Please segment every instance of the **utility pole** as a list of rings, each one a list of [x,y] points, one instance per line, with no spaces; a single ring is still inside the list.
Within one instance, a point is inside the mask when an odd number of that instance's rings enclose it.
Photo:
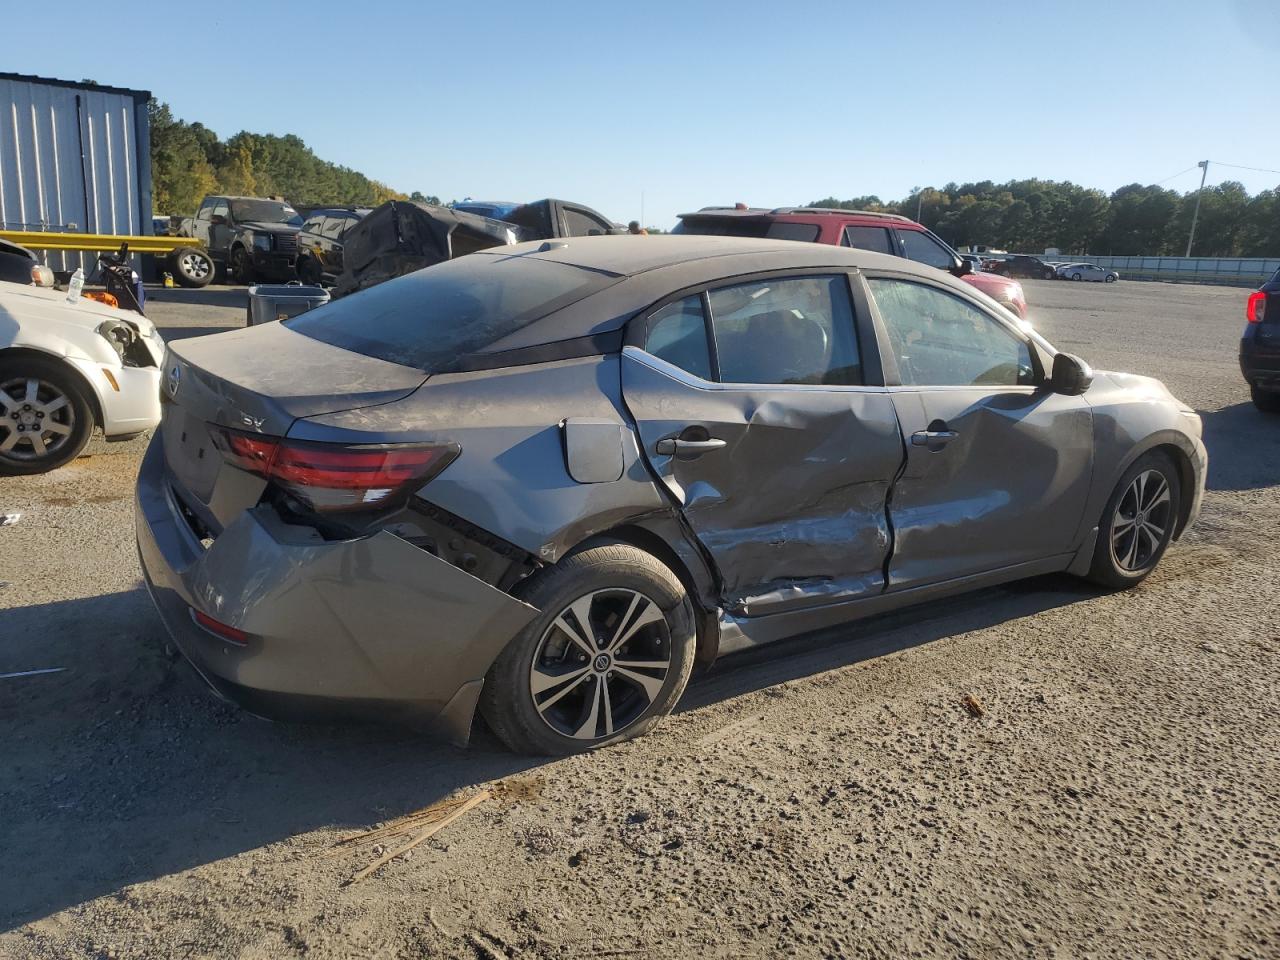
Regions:
[[[1201,201],[1201,196],[1203,191],[1208,169],[1209,161],[1200,161],[1197,165],[1202,168],[1202,180],[1197,195],[1189,237],[1187,246],[1185,256],[1189,258],[1191,254]]]
[[[645,218],[645,193],[642,188],[640,195],[640,229],[646,229]]]
[[[922,205],[923,195],[923,188],[918,193],[917,214],[916,221],[921,222]]]

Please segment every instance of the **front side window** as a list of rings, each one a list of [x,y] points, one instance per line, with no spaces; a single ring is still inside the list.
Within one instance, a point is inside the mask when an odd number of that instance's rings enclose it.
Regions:
[[[887,278],[873,278],[868,281],[887,334],[889,350],[896,359],[903,385],[938,386],[1001,386],[1034,385],[1036,374],[1028,345],[992,317],[957,296],[923,284]]]
[[[893,251],[890,245],[888,231],[882,227],[871,227],[850,225],[846,226],[842,238],[842,245],[857,249],[861,249],[890,255]]]
[[[711,290],[709,299],[721,381],[732,383],[858,385],[863,382],[846,276],[841,275],[762,280]]]
[[[712,371],[701,295],[695,295],[667,305],[656,312],[649,320],[645,349],[650,353],[704,380],[712,380]]]
[[[213,216],[220,216],[226,219],[229,215],[229,208],[226,200],[219,200],[214,203],[210,216],[211,220]]]
[[[952,253],[931,236],[921,231],[911,230],[899,230],[898,235],[903,245],[905,258],[949,271],[955,264]]]

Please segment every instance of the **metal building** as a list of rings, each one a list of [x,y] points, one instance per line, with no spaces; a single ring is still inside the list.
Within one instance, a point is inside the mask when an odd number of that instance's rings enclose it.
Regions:
[[[149,92],[0,72],[0,230],[73,230],[90,233],[151,234],[151,169],[148,112]],[[49,264],[54,270],[74,270],[78,264],[90,269],[89,255],[50,253]]]

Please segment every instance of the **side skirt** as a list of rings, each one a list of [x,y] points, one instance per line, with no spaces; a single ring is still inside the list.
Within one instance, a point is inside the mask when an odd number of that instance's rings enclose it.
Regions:
[[[790,637],[865,618],[930,600],[959,594],[1012,581],[1071,569],[1086,549],[1091,557],[1093,538],[1087,538],[1080,552],[1064,554],[1042,560],[1018,564],[937,584],[931,584],[895,592],[889,592],[848,602],[832,604],[752,618],[736,618],[720,611],[720,654],[756,647]]]

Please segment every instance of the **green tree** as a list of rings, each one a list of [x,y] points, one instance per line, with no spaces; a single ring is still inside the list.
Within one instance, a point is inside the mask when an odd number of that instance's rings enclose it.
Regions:
[[[152,168],[152,202],[154,211],[167,215],[185,215],[194,213],[202,197],[216,187],[215,175],[202,147],[199,134],[194,127],[174,118],[168,105],[152,99],[148,103]]]

